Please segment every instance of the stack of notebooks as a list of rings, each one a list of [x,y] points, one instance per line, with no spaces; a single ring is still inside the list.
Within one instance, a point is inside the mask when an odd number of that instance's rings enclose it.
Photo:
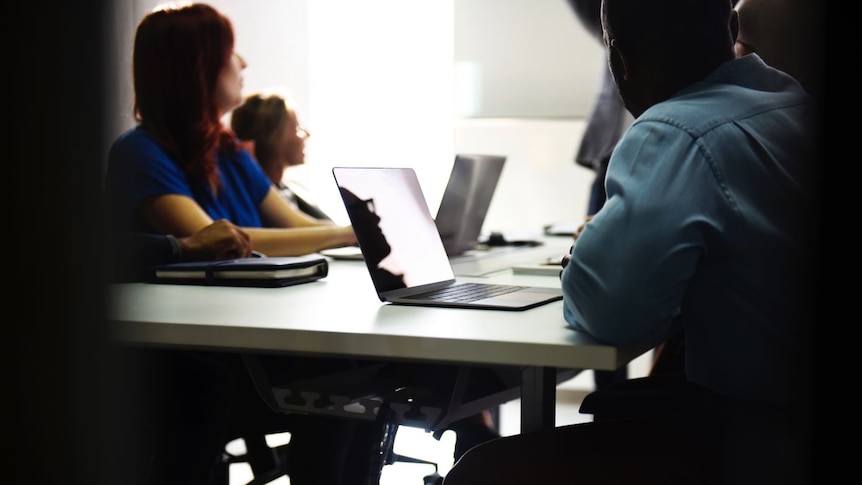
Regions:
[[[154,267],[154,282],[161,283],[226,286],[283,287],[318,280],[328,275],[328,261],[319,254],[293,257],[255,257],[212,261],[173,263]]]

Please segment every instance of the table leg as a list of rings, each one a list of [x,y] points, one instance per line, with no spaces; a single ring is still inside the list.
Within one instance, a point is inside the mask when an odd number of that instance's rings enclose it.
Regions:
[[[521,390],[521,432],[523,433],[555,427],[556,372],[556,367],[544,367],[530,366],[522,369]]]

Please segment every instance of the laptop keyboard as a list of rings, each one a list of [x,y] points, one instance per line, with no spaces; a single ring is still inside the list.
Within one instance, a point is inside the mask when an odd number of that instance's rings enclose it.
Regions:
[[[409,296],[408,298],[426,300],[448,302],[459,302],[457,303],[469,302],[501,295],[519,290],[525,288],[524,286],[510,285],[501,285],[482,283],[459,283],[448,287],[416,295]]]

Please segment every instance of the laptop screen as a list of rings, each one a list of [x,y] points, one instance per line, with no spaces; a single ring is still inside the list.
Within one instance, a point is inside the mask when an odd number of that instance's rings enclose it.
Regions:
[[[414,170],[409,168],[380,168],[336,167],[333,172],[359,243],[376,288],[379,293],[403,287],[410,287],[454,279],[452,268]]]
[[[435,219],[438,230],[448,255],[455,256],[475,248],[494,193],[501,175],[506,157],[491,155],[474,155],[458,154],[456,158]]]

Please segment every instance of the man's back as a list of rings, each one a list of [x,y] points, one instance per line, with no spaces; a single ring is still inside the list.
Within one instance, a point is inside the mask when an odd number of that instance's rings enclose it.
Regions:
[[[807,216],[814,195],[809,187],[815,180],[807,173],[816,151],[807,111],[810,98],[787,76],[767,67],[754,56],[724,64],[705,80],[648,109],[635,121],[613,154],[607,178],[608,201],[579,238],[562,280],[567,300],[567,320],[605,342],[663,341],[673,316],[680,311],[686,334],[686,373],[689,379],[724,395],[787,402],[796,394],[793,366],[797,365],[801,311],[805,310],[801,283],[807,251]]]
[[[613,151],[606,180],[607,202],[579,233],[561,277],[565,320],[574,328],[612,345],[662,343],[682,327],[685,339],[684,373],[669,373],[632,380],[587,396],[581,410],[595,415],[595,421],[497,440],[469,451],[447,474],[445,485],[545,483],[568,483],[576,473],[579,483],[809,483],[811,449],[808,422],[808,335],[816,305],[816,279],[808,279],[815,267],[819,146],[811,100],[791,78],[767,67],[755,56],[734,60],[733,49],[739,22],[728,0],[602,0],[602,23],[609,64],[623,104],[637,118]]]
[[[612,69],[625,104],[638,117],[613,151],[606,180],[608,201],[578,237],[570,262],[562,274],[565,319],[575,328],[611,344],[660,343],[670,335],[672,322],[681,320],[686,342],[686,377],[723,396],[791,404],[798,395],[798,368],[802,355],[804,315],[811,303],[803,288],[810,270],[812,219],[818,181],[813,172],[818,154],[811,97],[789,76],[767,66],[756,56],[732,59],[733,35],[700,35],[686,26],[692,44],[700,45],[703,63],[690,66],[673,62],[679,56],[671,37],[660,37],[676,23],[698,18],[705,32],[720,32],[721,16],[712,16],[722,0],[702,0],[704,4],[667,0],[677,18],[668,21],[659,16],[650,23],[617,22],[618,33],[604,24]],[[660,15],[634,0],[616,0],[604,3],[620,10],[605,11],[624,19],[632,7],[648,15]],[[634,49],[649,38],[663,38],[656,46]],[[727,31],[735,30],[735,19],[731,16]]]
[[[758,58],[751,56],[720,67],[707,81],[688,88],[676,96],[647,110],[634,124],[629,138],[612,160],[608,183],[618,183],[624,190],[609,189],[609,196],[617,195],[636,217],[628,227],[627,234],[656,232],[656,223],[668,230],[669,243],[654,254],[656,265],[647,262],[645,270],[662,268],[661,281],[685,281],[684,290],[678,295],[686,337],[688,378],[724,395],[764,398],[790,404],[798,394],[799,374],[791,369],[798,365],[803,321],[799,321],[808,303],[803,289],[811,232],[809,225],[816,181],[811,171],[816,152],[810,100],[791,78],[764,66]],[[659,133],[668,137],[659,147],[667,154],[646,161],[639,141],[652,139]],[[646,180],[624,161],[651,165]],[[661,204],[660,215],[646,218],[644,204]],[[649,262],[650,257],[640,250],[637,256]]]

